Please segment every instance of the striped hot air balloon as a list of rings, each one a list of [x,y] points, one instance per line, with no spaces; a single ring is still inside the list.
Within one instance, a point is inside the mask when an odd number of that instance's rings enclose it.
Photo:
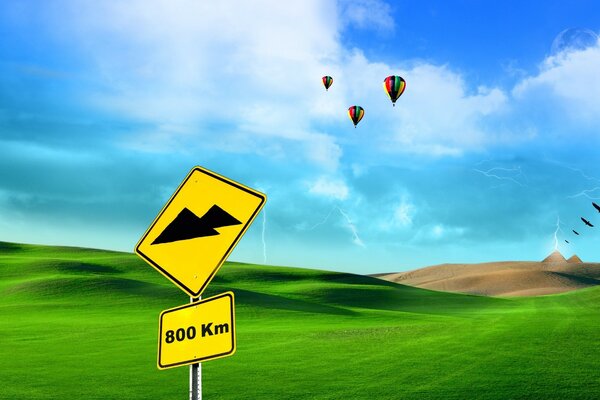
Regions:
[[[353,123],[356,129],[356,125],[360,122],[364,115],[364,109],[360,106],[352,106],[348,108],[348,115],[350,119],[351,119]]]
[[[323,84],[326,89],[327,92],[328,90],[328,88],[332,85],[333,81],[333,78],[330,76],[323,76],[322,78]]]
[[[401,96],[404,91],[406,87],[406,81],[402,77],[398,76],[392,76],[387,76],[383,82],[384,89],[390,98],[394,106],[397,99]]]

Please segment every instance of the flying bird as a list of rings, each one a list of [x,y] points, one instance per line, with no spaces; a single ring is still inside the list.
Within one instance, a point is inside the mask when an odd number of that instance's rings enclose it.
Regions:
[[[600,212],[600,206],[594,202],[592,202],[593,207],[599,212]]]
[[[569,241],[565,239],[565,241],[568,245],[570,242]]]
[[[575,233],[577,235],[581,235],[577,232],[578,231],[572,230],[574,234]]]
[[[581,218],[581,219],[586,225],[590,227],[594,227],[594,225],[589,222],[589,221],[582,217]]]

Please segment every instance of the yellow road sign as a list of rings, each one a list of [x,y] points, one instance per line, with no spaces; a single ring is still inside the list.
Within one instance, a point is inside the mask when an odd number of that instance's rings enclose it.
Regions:
[[[264,194],[201,167],[194,167],[167,203],[135,247],[135,252],[192,297],[199,297],[264,205],[266,198]]]
[[[201,362],[232,355],[236,351],[234,304],[234,296],[232,292],[228,292],[197,302],[181,306],[164,311],[160,315],[159,323],[158,358],[158,369],[164,369]]]

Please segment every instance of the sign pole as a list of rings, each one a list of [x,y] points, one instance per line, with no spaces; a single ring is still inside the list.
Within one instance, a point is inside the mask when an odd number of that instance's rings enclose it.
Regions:
[[[190,373],[189,400],[202,400],[202,374],[201,363],[197,363],[190,365]],[[202,297],[195,298],[190,296],[190,303],[194,303],[200,301]]]

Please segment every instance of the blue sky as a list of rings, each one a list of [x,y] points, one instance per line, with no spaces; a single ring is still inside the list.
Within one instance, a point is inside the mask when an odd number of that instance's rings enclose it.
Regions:
[[[83,246],[130,251],[191,167],[199,165],[268,193],[267,205],[231,256],[233,260],[369,273],[404,270],[438,263],[542,259],[557,246],[567,257],[576,252],[584,261],[599,261],[600,219],[590,202],[600,198],[600,47],[598,42],[600,6],[591,1],[555,2],[428,1],[387,3],[379,0],[276,2],[223,2],[168,1],[90,2],[82,1],[10,1],[0,3],[0,240]],[[393,108],[383,91],[381,81],[393,73],[407,80],[407,90]],[[364,106],[366,115],[355,130],[345,112],[351,104]],[[333,75],[334,85],[325,93],[320,77]],[[580,215],[599,224],[598,230],[582,226]]]

